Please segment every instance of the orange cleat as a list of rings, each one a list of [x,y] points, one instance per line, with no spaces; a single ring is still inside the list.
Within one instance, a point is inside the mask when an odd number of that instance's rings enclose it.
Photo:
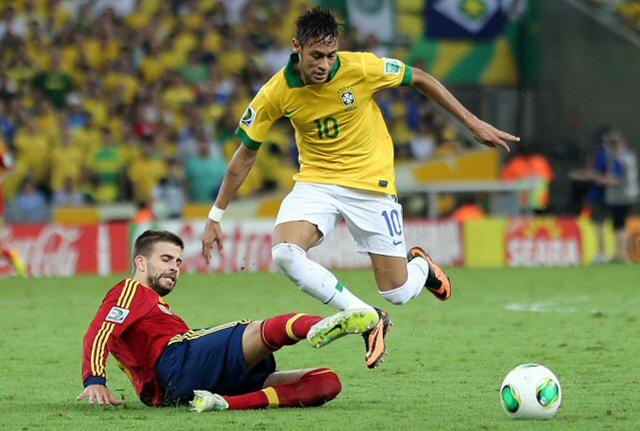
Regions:
[[[387,312],[381,309],[375,308],[379,316],[379,319],[375,326],[370,330],[362,334],[365,342],[366,353],[365,356],[367,367],[372,369],[376,367],[383,361],[387,353],[385,337],[393,324]]]
[[[451,296],[451,283],[448,276],[430,257],[421,247],[412,247],[408,253],[407,259],[410,261],[418,257],[425,259],[429,265],[429,274],[425,283],[425,288],[433,294],[438,299],[442,301],[448,300]]]

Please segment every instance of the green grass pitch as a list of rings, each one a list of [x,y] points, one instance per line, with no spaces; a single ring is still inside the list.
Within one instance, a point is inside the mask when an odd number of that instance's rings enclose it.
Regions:
[[[343,381],[343,392],[336,400],[320,408],[194,414],[183,408],[152,409],[140,404],[129,381],[110,358],[108,369],[109,387],[126,401],[124,407],[96,407],[74,400],[81,391],[81,364],[82,338],[102,298],[120,277],[89,277],[0,280],[0,430],[165,430],[231,429],[246,430],[374,430],[383,429],[406,430],[540,430],[637,429],[640,425],[640,316],[640,272],[637,266],[614,265],[593,267],[540,269],[450,269],[455,294],[447,304],[436,301],[427,291],[406,306],[389,306],[377,293],[370,271],[338,272],[340,279],[363,299],[388,309],[396,325],[388,336],[389,357],[377,370],[365,368],[362,338],[350,336],[318,351],[303,343],[276,353],[279,369],[327,366],[336,370]],[[293,311],[321,314],[334,312],[299,291],[280,274],[239,274],[231,275],[183,275],[176,290],[166,298],[191,327],[209,326],[243,318],[262,318]],[[523,362],[540,362],[554,371],[561,381],[564,401],[556,417],[547,422],[515,421],[504,415],[499,402],[499,385],[509,369]]]

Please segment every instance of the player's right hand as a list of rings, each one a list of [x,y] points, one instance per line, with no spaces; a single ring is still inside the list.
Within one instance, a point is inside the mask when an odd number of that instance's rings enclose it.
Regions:
[[[122,400],[115,397],[106,386],[97,384],[87,386],[83,392],[79,396],[78,394],[77,400],[81,400],[89,397],[89,402],[93,405],[97,403],[100,405],[119,405],[124,404]]]
[[[470,125],[467,126],[473,134],[476,141],[486,146],[494,148],[499,147],[509,152],[510,148],[507,142],[519,142],[520,138],[498,129],[491,125],[475,117],[474,118]]]
[[[202,253],[208,266],[211,261],[211,255],[214,245],[215,244],[220,252],[224,251],[223,250],[223,244],[222,240],[223,236],[220,223],[214,221],[210,219],[208,219],[205,226],[202,238]]]

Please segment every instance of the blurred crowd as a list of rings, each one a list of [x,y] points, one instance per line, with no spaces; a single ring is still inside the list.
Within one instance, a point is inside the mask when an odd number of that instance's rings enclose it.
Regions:
[[[614,14],[620,18],[623,22],[640,33],[640,0],[587,0],[587,2],[593,6]]]
[[[0,140],[16,157],[16,173],[4,186],[9,219],[43,221],[52,205],[79,205],[90,203],[134,202],[142,207],[161,200],[165,217],[179,216],[186,202],[212,202],[225,174],[226,164],[240,142],[233,136],[239,119],[259,87],[287,63],[296,19],[312,3],[304,0],[285,0],[274,2],[263,0],[18,0],[6,3],[0,13]],[[402,90],[380,93],[379,101],[395,141],[398,160],[425,160],[436,155],[462,151],[464,146],[455,127],[416,92]],[[238,194],[242,197],[279,189],[289,190],[298,163],[292,127],[286,122],[278,122],[263,145],[256,166]],[[340,42],[343,49],[372,51],[381,56],[394,56],[394,51],[379,44],[374,37],[359,38],[356,29],[347,29]]]

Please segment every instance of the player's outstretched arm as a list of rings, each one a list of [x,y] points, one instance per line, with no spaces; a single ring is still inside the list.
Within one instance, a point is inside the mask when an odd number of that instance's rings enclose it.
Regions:
[[[123,404],[123,401],[115,397],[106,386],[97,384],[87,386],[83,392],[79,396],[78,394],[77,400],[82,400],[88,397],[90,405],[97,403],[100,405],[119,405]]]
[[[427,73],[417,68],[412,68],[412,78],[411,85],[421,93],[445,108],[460,120],[473,134],[476,140],[482,144],[491,147],[501,147],[507,151],[510,151],[508,142],[520,141],[520,138],[500,130],[485,122],[479,119],[465,108],[439,81]]]
[[[214,205],[217,209],[225,210],[229,203],[231,201],[251,170],[255,162],[257,155],[257,150],[253,150],[241,144],[234,154],[227,168],[227,171]],[[208,219],[205,226],[202,238],[202,252],[208,266],[211,260],[211,255],[214,245],[221,251],[223,250],[222,236],[222,232],[219,220]]]

